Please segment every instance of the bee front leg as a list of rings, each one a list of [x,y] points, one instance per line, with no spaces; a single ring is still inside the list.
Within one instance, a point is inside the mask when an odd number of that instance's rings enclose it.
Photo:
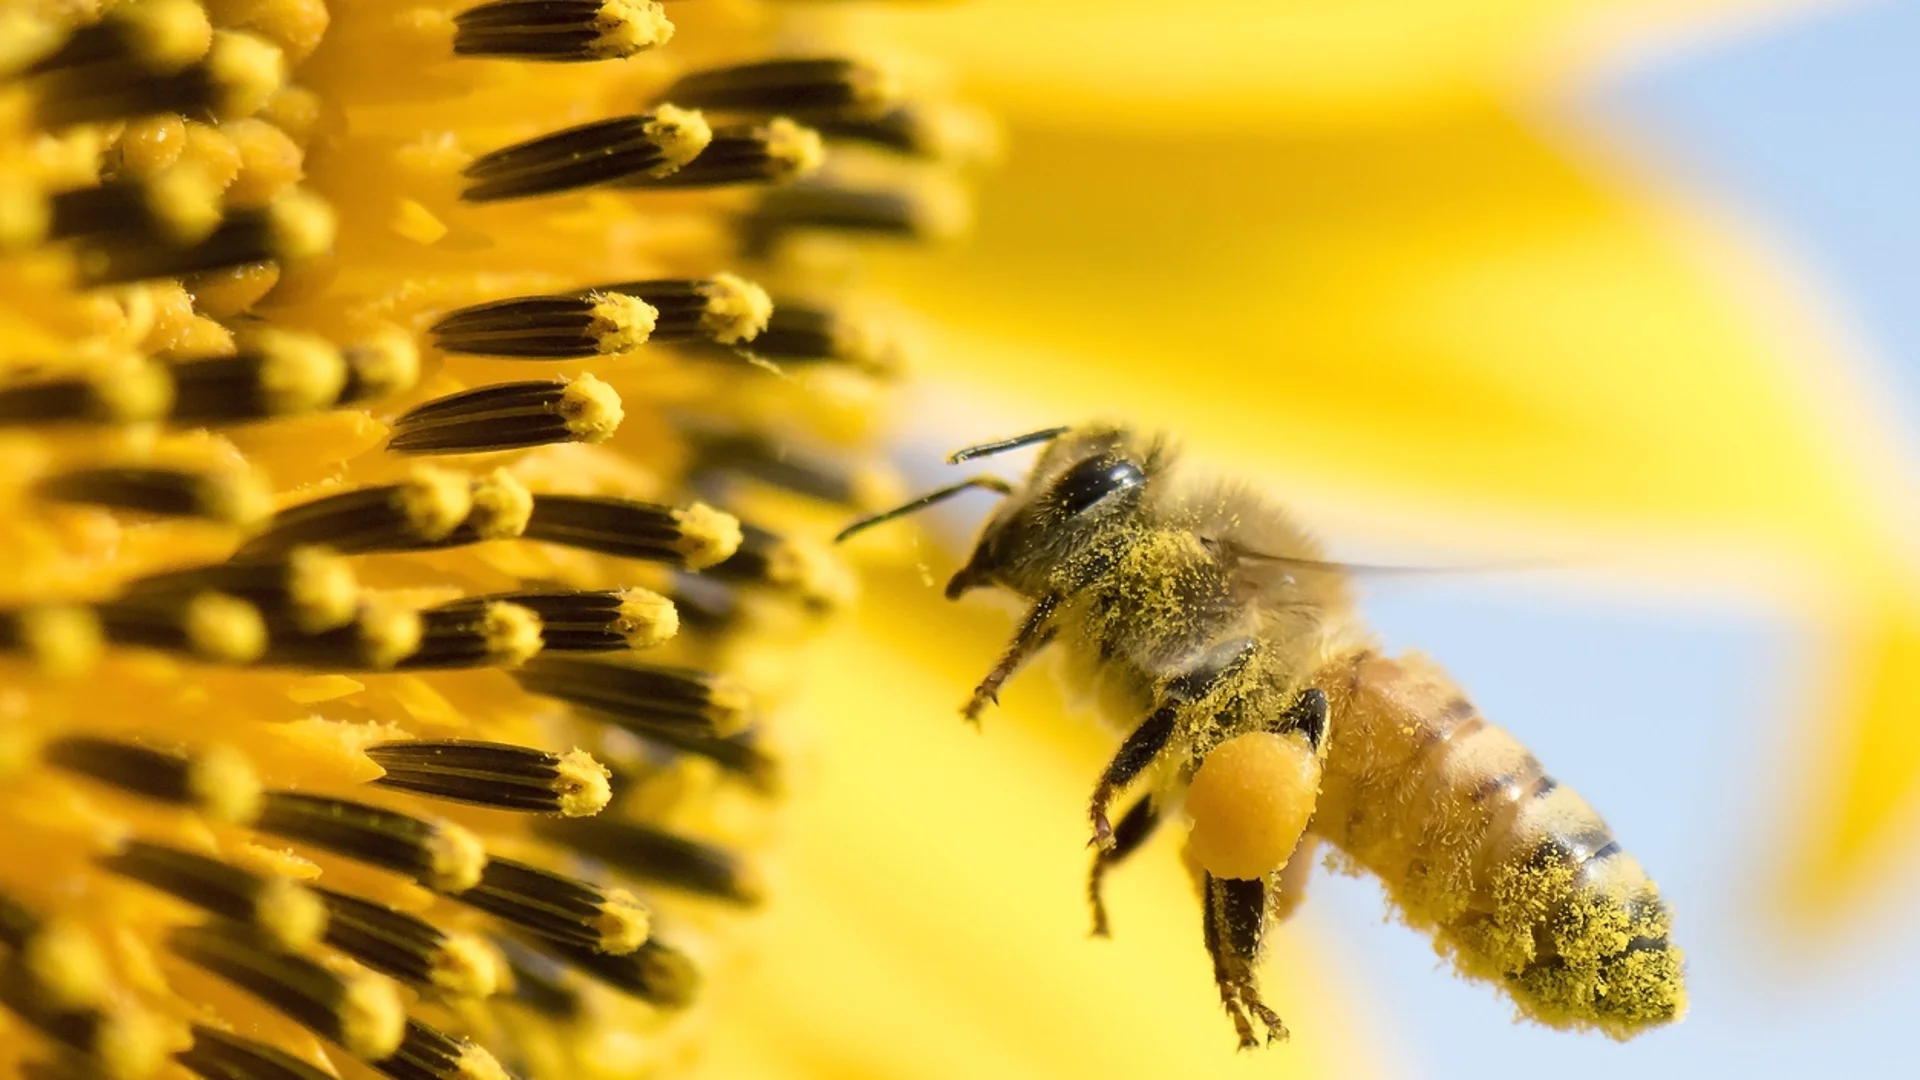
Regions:
[[[1116,845],[1108,813],[1114,798],[1130,782],[1164,749],[1174,730],[1177,718],[1176,706],[1167,705],[1161,707],[1127,737],[1097,784],[1090,802],[1090,816],[1093,832],[1092,845],[1103,851],[1113,851]]]
[[[1104,876],[1110,868],[1116,866],[1141,847],[1154,833],[1164,818],[1150,793],[1140,797],[1127,811],[1112,831],[1113,845],[1111,849],[1096,848],[1089,879],[1088,893],[1093,913],[1093,936],[1110,937],[1110,928],[1102,890]]]
[[[998,694],[1005,682],[1052,640],[1055,631],[1049,624],[1059,602],[1058,594],[1048,594],[1040,599],[1029,612],[1000,660],[973,692],[962,712],[963,717],[970,722],[977,723],[981,714],[990,704],[997,704]]]
[[[1264,879],[1223,879],[1205,875],[1205,905],[1204,934],[1221,997],[1237,1032],[1242,1050],[1258,1046],[1252,1023],[1257,1019],[1266,1029],[1268,1042],[1287,1039],[1288,1032],[1279,1015],[1263,1003],[1257,983],[1256,969],[1267,920],[1269,883]]]

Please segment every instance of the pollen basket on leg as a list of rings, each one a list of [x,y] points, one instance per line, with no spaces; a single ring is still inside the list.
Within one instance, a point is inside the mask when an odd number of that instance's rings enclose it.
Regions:
[[[194,1076],[313,1078],[362,1068],[395,1077],[583,1076],[604,1045],[634,1046],[633,1070],[671,1076],[688,1059],[702,966],[733,948],[732,925],[765,890],[755,871],[779,776],[780,696],[837,576],[813,542],[832,528],[832,504],[875,471],[871,342],[839,314],[859,306],[804,261],[748,251],[741,228],[772,194],[833,166],[821,127],[865,124],[911,104],[886,72],[861,60],[794,61],[774,51],[803,42],[815,57],[861,56],[869,47],[820,11],[757,0],[689,9],[681,34],[650,0],[511,0],[419,5],[147,1],[47,6],[8,24],[0,93],[16,103],[0,145],[0,415],[16,480],[0,560],[0,662],[9,692],[0,796],[0,1075],[55,1060],[86,1076],[146,1077],[170,1058]],[[757,450],[719,456],[698,439],[723,429]],[[136,970],[94,944],[111,940],[153,958]],[[784,320],[771,295],[807,298]],[[799,471],[770,467],[792,446]]]

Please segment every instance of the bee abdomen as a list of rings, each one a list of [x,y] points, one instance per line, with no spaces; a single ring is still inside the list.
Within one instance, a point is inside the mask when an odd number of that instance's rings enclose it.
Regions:
[[[1316,831],[1381,877],[1414,926],[1428,927],[1464,973],[1504,983],[1527,1016],[1556,1026],[1597,1027],[1619,1038],[1677,1017],[1684,1007],[1680,954],[1668,941],[1670,917],[1654,886],[1593,809],[1571,789],[1556,782],[1515,738],[1485,720],[1440,671],[1419,659],[1391,660],[1363,653],[1331,668],[1323,681],[1335,716]]]

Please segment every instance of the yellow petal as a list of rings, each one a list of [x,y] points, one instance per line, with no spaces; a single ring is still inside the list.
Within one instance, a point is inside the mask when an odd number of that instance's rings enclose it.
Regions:
[[[1809,7],[1807,0],[1465,0],[1352,0],[1335,4],[1314,0],[1244,1],[1175,7],[1143,0],[1108,2],[981,0],[938,13],[897,10],[873,12],[868,18],[886,37],[956,62],[969,87],[1004,116],[1060,125],[1149,130],[1171,122],[1206,127],[1355,123],[1405,113],[1431,113],[1496,90],[1511,96],[1568,84],[1601,60],[1629,46],[1730,21]]]
[[[1869,601],[1836,628],[1830,688],[1806,707],[1815,710],[1815,729],[1805,734],[1801,752],[1811,768],[1778,819],[1786,824],[1786,848],[1775,891],[1787,914],[1817,921],[1858,907],[1863,901],[1886,898],[1881,890],[1900,868],[1911,865],[1920,830],[1920,722],[1920,608],[1909,595],[1894,594],[1894,603]]]
[[[1434,122],[1347,133],[1187,144],[1018,131],[1026,182],[989,188],[979,242],[944,274],[898,266],[900,289],[926,307],[946,311],[928,367],[1055,423],[1109,410],[1189,434],[1234,460],[1315,486],[1353,485],[1443,507],[1510,510],[1629,528],[1759,531],[1832,554],[1874,549],[1886,525],[1869,500],[1873,489],[1826,413],[1809,400],[1804,364],[1743,306],[1665,210],[1490,105]]]

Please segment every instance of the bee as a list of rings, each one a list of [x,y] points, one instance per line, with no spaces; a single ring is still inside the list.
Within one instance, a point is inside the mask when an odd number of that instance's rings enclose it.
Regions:
[[[1313,541],[1270,501],[1244,485],[1185,469],[1167,440],[1111,425],[1053,428],[959,450],[951,464],[1044,443],[1024,483],[977,475],[847,527],[840,538],[977,488],[1005,496],[945,592],[951,600],[978,588],[1006,589],[1031,605],[1008,647],[962,709],[975,722],[1016,672],[1049,645],[1065,654],[1064,677],[1128,732],[1095,785],[1088,809],[1094,854],[1088,888],[1096,936],[1109,932],[1101,882],[1172,817],[1189,823],[1183,857],[1203,900],[1203,935],[1219,994],[1243,1048],[1287,1036],[1281,1017],[1263,1001],[1256,970],[1267,931],[1298,907],[1317,845],[1330,846],[1330,863],[1373,873],[1407,922],[1425,933],[1462,974],[1501,986],[1524,1016],[1556,1028],[1597,1029],[1620,1040],[1680,1017],[1685,1007],[1681,952],[1670,943],[1670,913],[1651,880],[1586,801],[1553,779],[1515,738],[1486,720],[1436,663],[1417,655],[1386,657],[1356,617],[1344,566],[1325,561]],[[1130,788],[1141,791],[1115,821],[1114,806]]]

